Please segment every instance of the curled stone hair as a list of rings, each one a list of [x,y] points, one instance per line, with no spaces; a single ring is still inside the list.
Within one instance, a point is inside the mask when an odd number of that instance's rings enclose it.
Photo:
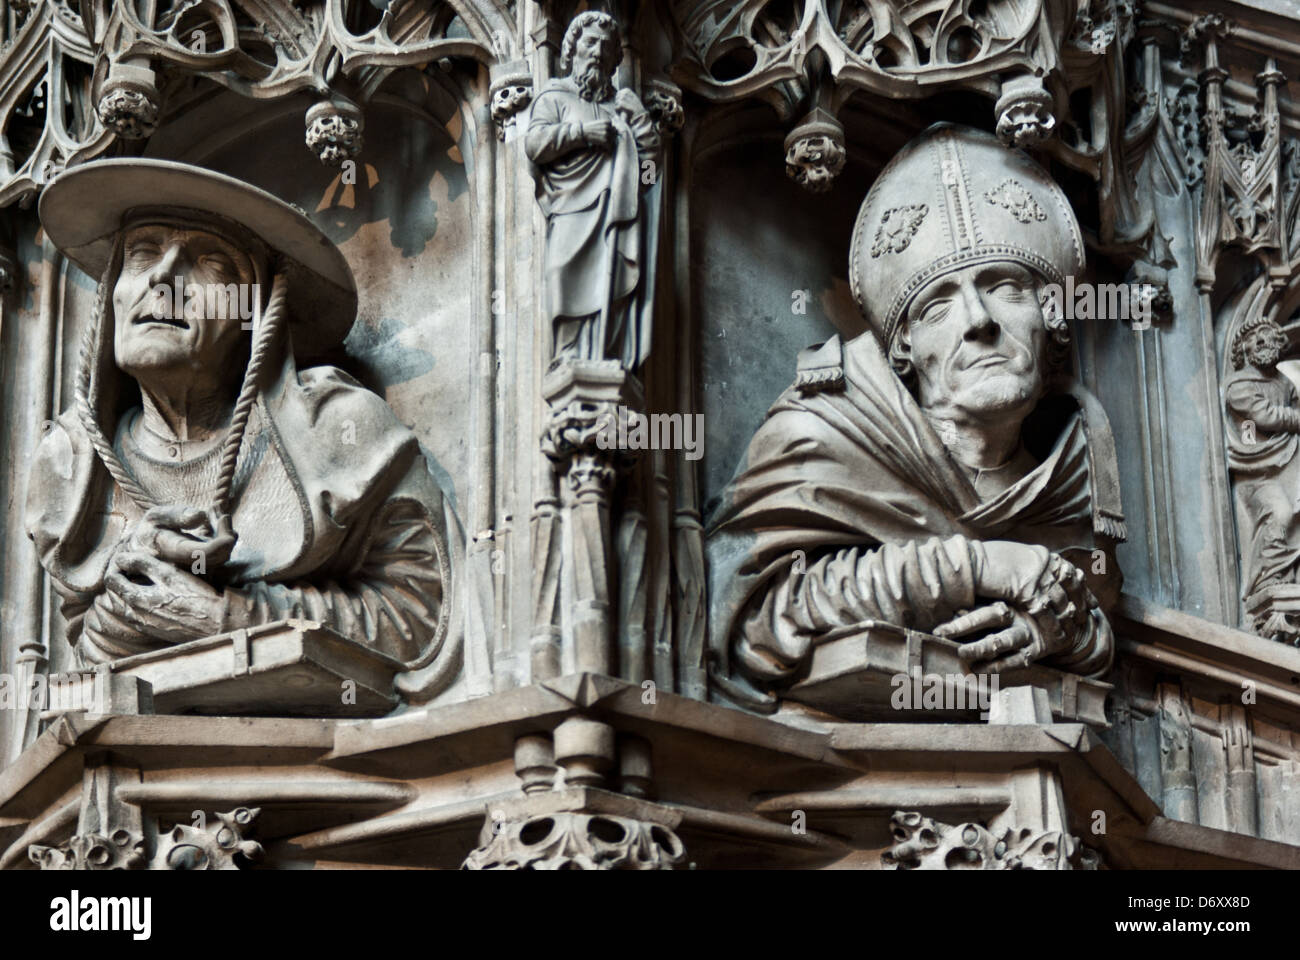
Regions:
[[[1048,335],[1047,354],[1049,368],[1053,373],[1064,367],[1069,357],[1071,341],[1071,334],[1065,317],[1061,315],[1045,289],[1039,286],[1038,297],[1043,313],[1043,322]],[[891,366],[901,379],[908,381],[914,373],[910,344],[903,342],[903,336],[908,326],[906,319],[896,330],[888,346],[888,359]]]
[[[1278,324],[1265,315],[1260,315],[1249,318],[1245,321],[1235,335],[1231,346],[1230,357],[1234,370],[1241,370],[1247,362],[1246,349],[1246,341],[1250,335],[1259,330],[1267,330],[1272,333],[1279,346],[1285,343],[1285,335]]]
[[[588,26],[596,26],[605,32],[609,38],[609,42],[602,47],[602,72],[607,76],[612,75],[622,60],[622,43],[621,32],[617,22],[611,15],[598,11],[586,11],[573,19],[566,31],[561,50],[560,76],[568,76],[572,68],[572,62],[577,43],[583,32]]]

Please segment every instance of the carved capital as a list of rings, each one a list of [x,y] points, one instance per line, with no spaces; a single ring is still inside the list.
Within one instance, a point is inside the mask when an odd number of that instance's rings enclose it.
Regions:
[[[339,98],[318,102],[307,111],[305,119],[306,124],[305,143],[317,156],[320,162],[328,166],[340,166],[345,160],[354,160],[361,152],[363,145],[364,117],[359,107]]]
[[[843,127],[826,111],[819,108],[811,112],[785,139],[787,175],[808,190],[815,193],[828,191],[845,165],[847,157]]]
[[[1077,839],[1063,832],[1013,828],[997,836],[979,823],[943,824],[915,811],[897,811],[891,819],[891,830],[896,844],[882,854],[882,861],[886,868],[902,870],[926,869],[1047,870],[1096,869],[1101,861],[1097,853],[1079,843]]]

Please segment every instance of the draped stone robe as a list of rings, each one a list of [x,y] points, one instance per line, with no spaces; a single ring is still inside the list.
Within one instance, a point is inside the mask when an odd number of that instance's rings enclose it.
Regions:
[[[635,369],[649,352],[650,318],[641,315],[645,296],[634,296],[648,271],[646,241],[640,217],[641,163],[658,149],[658,137],[650,117],[643,111],[627,120],[614,106],[613,98],[600,102],[582,98],[572,78],[551,79],[534,102],[525,140],[526,155],[539,167],[537,198],[548,222],[544,259],[546,316],[557,326],[569,319],[588,318],[573,345],[584,359],[620,359],[626,368]],[[610,121],[616,132],[616,144],[609,151],[586,144],[581,124],[603,119]]]
[[[1024,433],[1047,441],[1035,452],[1040,464],[1002,493],[984,500],[942,443],[913,397],[890,367],[871,333],[843,343],[837,338],[801,357],[799,379],[774,403],[711,521],[709,534],[711,655],[715,685],[724,698],[758,709],[774,709],[781,688],[801,678],[821,635],[871,619],[925,631],[982,602],[975,592],[979,540],[1009,540],[1041,545],[1078,565],[1104,610],[1117,598],[1121,578],[1111,550],[1124,533],[1113,442],[1105,415],[1095,398],[1073,384],[1043,400]],[[1085,675],[1105,673],[1113,657],[1108,626],[1102,623],[1090,647],[1055,657],[1054,665]]]
[[[320,620],[340,633],[404,663],[433,660],[447,635],[452,571],[450,539],[457,523],[432,478],[415,436],[399,422],[384,400],[332,366],[298,370],[286,343],[275,381],[263,391],[250,418],[235,476],[232,524],[237,540],[226,568],[226,590],[236,591],[251,610],[254,624],[292,618]],[[40,443],[33,464],[27,515],[28,530],[62,600],[69,640],[83,663],[103,662],[167,645],[143,635],[130,642],[100,633],[92,607],[116,545],[144,513],[115,483],[99,460],[74,410],[56,420]],[[207,508],[215,475],[210,455],[182,465],[144,462],[125,435],[139,408],[114,419],[101,410],[100,422],[141,482],[153,481],[157,501]],[[223,624],[212,623],[210,634],[222,632]]]

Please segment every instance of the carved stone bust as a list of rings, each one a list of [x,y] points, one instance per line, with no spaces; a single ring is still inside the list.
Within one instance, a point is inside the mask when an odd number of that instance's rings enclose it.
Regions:
[[[863,201],[855,229],[850,269],[854,294],[872,330],[844,344],[837,338],[800,356],[798,379],[773,405],[714,516],[710,534],[713,676],[726,699],[771,710],[784,690],[807,676],[814,649],[826,639],[879,622],[958,641],[961,659],[982,673],[1016,670],[1037,662],[1095,677],[1110,669],[1114,645],[1104,609],[1118,596],[1119,576],[1111,550],[1123,532],[1113,441],[1102,407],[1067,372],[1070,333],[1044,288],[1083,270],[1084,252],[1077,222],[1061,190],[1031,158],[973,129],[940,123],[918,136],[887,165]]]
[[[46,432],[33,462],[26,526],[60,597],[70,641],[83,665],[110,661],[201,638],[292,618],[315,621],[409,670],[453,657],[448,637],[452,518],[414,437],[379,397],[333,366],[299,367],[294,349],[316,356],[340,344],[356,314],[353,276],[340,251],[300,211],[245,183],[180,163],[111,159],[75,167],[47,188],[39,205],[44,229],[61,251],[100,281],[94,315],[86,325],[74,402]]]

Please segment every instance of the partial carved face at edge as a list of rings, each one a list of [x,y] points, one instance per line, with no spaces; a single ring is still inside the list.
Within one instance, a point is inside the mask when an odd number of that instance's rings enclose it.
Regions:
[[[231,375],[227,368],[244,334],[238,302],[210,311],[211,301],[204,296],[203,309],[178,311],[159,305],[162,290],[169,295],[178,279],[183,292],[188,286],[227,290],[234,284],[247,291],[256,280],[256,269],[249,254],[219,235],[200,229],[167,224],[145,224],[128,228],[123,238],[123,262],[112,292],[114,316],[114,354],[118,368],[138,379],[164,375],[188,375],[202,381],[216,381]]]
[[[921,407],[931,414],[957,421],[1005,421],[1016,428],[1044,394],[1047,357],[1047,338],[1037,276],[1017,263],[1004,261],[969,266],[935,279],[918,294],[898,335],[910,354]]]

